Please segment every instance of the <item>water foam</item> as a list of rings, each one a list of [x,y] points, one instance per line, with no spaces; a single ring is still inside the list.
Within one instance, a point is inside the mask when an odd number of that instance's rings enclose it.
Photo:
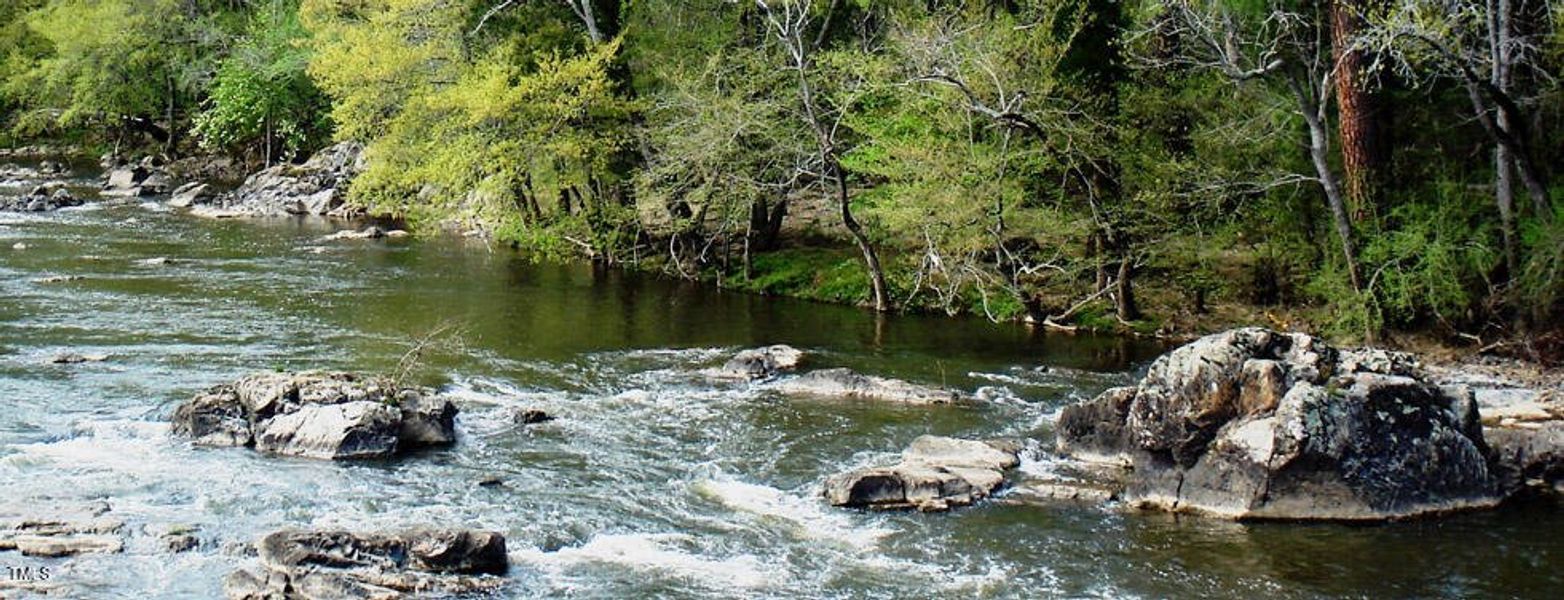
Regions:
[[[644,573],[668,576],[718,589],[735,587],[750,590],[763,588],[783,580],[785,574],[765,565],[758,557],[746,554],[723,558],[714,558],[687,551],[678,546],[691,546],[694,538],[688,535],[666,533],[662,534],[602,534],[595,536],[582,546],[566,548],[552,552],[530,549],[513,553],[512,558],[531,565],[555,576],[563,575],[568,570],[586,565],[618,565]]]

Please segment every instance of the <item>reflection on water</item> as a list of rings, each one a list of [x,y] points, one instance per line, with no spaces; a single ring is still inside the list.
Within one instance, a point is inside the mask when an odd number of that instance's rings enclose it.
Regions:
[[[1052,415],[1063,405],[1125,382],[1158,348],[1117,338],[1048,336],[979,321],[898,316],[881,318],[850,308],[726,293],[706,287],[584,265],[545,265],[457,240],[321,242],[322,224],[209,222],[125,203],[41,216],[0,214],[0,480],[8,485],[0,506],[105,498],[130,526],[126,553],[49,561],[66,596],[211,597],[223,575],[247,560],[238,544],[285,525],[395,528],[423,522],[491,528],[506,532],[515,566],[507,595],[609,597],[1077,597],[1542,596],[1564,582],[1564,523],[1551,506],[1442,520],[1367,527],[1236,524],[1095,510],[987,505],[941,515],[864,513],[827,508],[814,494],[826,474],[886,460],[919,434],[1049,439]],[[165,422],[174,405],[203,387],[256,370],[323,368],[381,372],[393,369],[413,337],[448,322],[459,325],[465,352],[433,358],[421,377],[451,394],[462,408],[459,445],[391,462],[336,464],[255,456],[247,451],[195,448],[170,436]],[[814,363],[966,388],[987,400],[973,407],[907,407],[783,398],[761,386],[714,384],[693,375],[741,347],[786,342],[812,351]],[[205,543],[197,552],[170,556],[142,531],[171,524],[198,526]],[[45,359],[62,351],[108,355],[102,363],[52,365]],[[559,420],[518,427],[511,415],[524,408],[544,409]],[[503,485],[481,488],[475,482],[496,476]]]

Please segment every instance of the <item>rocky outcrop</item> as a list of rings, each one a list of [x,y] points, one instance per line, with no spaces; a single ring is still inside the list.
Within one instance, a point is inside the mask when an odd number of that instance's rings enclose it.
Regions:
[[[916,509],[922,511],[943,511],[953,507],[966,506],[987,497],[1004,483],[1004,471],[1019,465],[1019,446],[999,441],[984,442],[932,436],[920,436],[908,447],[897,464],[856,470],[831,476],[825,481],[823,494],[829,503],[836,506],[879,509]]]
[[[748,381],[757,381],[773,379],[780,375],[795,371],[803,361],[805,355],[802,351],[787,345],[773,345],[767,347],[743,350],[736,354],[720,367],[706,371],[707,375],[715,378]]]
[[[1121,498],[1132,506],[1177,511],[1194,511],[1241,519],[1380,520],[1496,505],[1502,498],[1501,484],[1493,471],[1471,392],[1430,383],[1410,356],[1378,350],[1337,350],[1310,336],[1247,328],[1208,336],[1158,358],[1137,386],[1110,390],[1091,401],[1065,408],[1057,427],[1059,450],[1079,458],[1112,460],[1133,466]]]
[[[104,182],[101,193],[105,196],[138,197],[165,194],[173,189],[173,179],[163,168],[162,161],[155,157],[147,157],[134,164],[119,164],[109,163],[104,174]]]
[[[0,509],[0,551],[16,551],[25,556],[46,557],[62,557],[85,553],[114,553],[123,550],[123,543],[120,533],[125,524],[118,519],[105,516],[110,507],[104,502],[92,502],[87,504],[62,506],[30,504],[25,510]]]
[[[223,581],[226,595],[231,600],[392,599],[489,592],[499,587],[504,580],[491,575],[503,575],[508,567],[504,537],[492,531],[419,529],[395,535],[359,534],[343,531],[289,530],[270,533],[257,544],[260,567],[236,571]]]
[[[240,187],[205,204],[195,204],[191,214],[216,218],[249,217],[272,217],[306,215],[346,218],[360,216],[344,204],[348,183],[363,169],[362,146],[352,142],[345,142],[322,150],[302,165],[286,164],[274,166],[249,176]]]
[[[209,184],[197,182],[189,182],[175,189],[167,202],[169,206],[180,208],[189,208],[199,204],[207,203],[215,198],[215,194]]]
[[[49,212],[63,208],[79,206],[85,203],[76,197],[60,183],[54,183],[34,187],[28,194],[16,197],[0,197],[0,211],[25,212]]]
[[[899,380],[861,374],[845,368],[834,368],[808,372],[799,376],[777,382],[772,388],[784,394],[846,399],[856,399],[913,404],[940,404],[960,401],[964,398],[958,391],[921,385]]]
[[[177,408],[173,417],[173,431],[205,446],[248,446],[265,453],[323,459],[345,459],[387,457],[406,450],[454,443],[455,406],[447,400],[430,395],[427,391],[409,388],[398,389],[388,383],[341,373],[272,373],[249,376],[230,384],[215,386]]]

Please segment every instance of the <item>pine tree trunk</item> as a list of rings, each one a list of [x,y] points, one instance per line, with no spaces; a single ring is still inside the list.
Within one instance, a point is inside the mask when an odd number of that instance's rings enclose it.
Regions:
[[[1334,79],[1339,118],[1337,123],[1343,160],[1345,192],[1355,221],[1362,222],[1374,216],[1383,216],[1385,183],[1389,162],[1389,144],[1384,143],[1385,132],[1381,131],[1384,99],[1375,91],[1369,68],[1371,62],[1362,50],[1352,48],[1354,38],[1364,26],[1362,12],[1374,0],[1332,0],[1330,8],[1332,51],[1335,64]]]

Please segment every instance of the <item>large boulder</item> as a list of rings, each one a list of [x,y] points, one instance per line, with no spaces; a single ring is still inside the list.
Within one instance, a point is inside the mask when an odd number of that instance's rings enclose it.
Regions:
[[[1093,400],[1065,408],[1057,427],[1059,450],[1078,458],[1113,461],[1131,465],[1122,499],[1135,507],[1207,513],[1239,519],[1380,520],[1496,505],[1504,495],[1493,469],[1470,391],[1431,384],[1409,355],[1373,350],[1338,350],[1308,335],[1247,328],[1208,336],[1158,358],[1136,387],[1111,389]]]
[[[823,494],[829,503],[836,506],[879,509],[915,509],[923,511],[943,511],[952,507],[969,505],[988,496],[1004,483],[1003,471],[1019,465],[1018,447],[1008,443],[975,441],[933,436],[920,436],[904,451],[900,462],[889,466],[860,469],[831,476],[825,481]]]
[[[210,203],[194,205],[192,214],[216,218],[237,217],[273,217],[303,215],[338,217],[358,216],[344,204],[348,184],[363,168],[362,145],[352,142],[344,142],[322,150],[301,165],[284,164],[271,167],[250,176],[233,192],[215,198]]]
[[[767,347],[748,349],[739,352],[718,368],[707,371],[708,375],[715,378],[749,381],[770,380],[782,374],[795,371],[804,359],[804,353],[799,349],[785,345],[773,345]]]
[[[391,599],[491,592],[504,581],[491,575],[503,575],[508,567],[504,536],[492,531],[418,529],[394,535],[288,529],[268,534],[258,544],[259,568],[238,570],[224,581],[226,596],[233,600]]]
[[[449,400],[435,397],[420,389],[398,388],[388,382],[341,373],[261,373],[206,390],[177,408],[173,416],[173,431],[205,446],[251,446],[264,453],[326,459],[384,458],[406,450],[455,443],[454,421],[457,410]]]
[[[959,392],[948,389],[921,385],[899,380],[861,374],[846,368],[835,368],[813,371],[776,383],[774,389],[784,394],[846,399],[858,399],[913,404],[940,404],[960,401],[964,398]]]

